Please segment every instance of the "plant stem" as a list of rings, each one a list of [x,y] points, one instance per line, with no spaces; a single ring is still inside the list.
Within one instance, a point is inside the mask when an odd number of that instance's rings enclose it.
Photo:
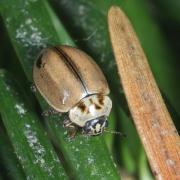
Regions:
[[[128,19],[125,15],[120,8],[113,6],[109,11],[108,17],[109,29],[111,40],[116,61],[124,90],[129,106],[132,115],[137,129],[144,146],[149,159],[150,164],[154,174],[157,179],[177,179],[180,175],[180,154],[179,156],[180,148],[180,140],[178,134],[167,109],[164,103],[151,71],[146,58],[139,41]]]

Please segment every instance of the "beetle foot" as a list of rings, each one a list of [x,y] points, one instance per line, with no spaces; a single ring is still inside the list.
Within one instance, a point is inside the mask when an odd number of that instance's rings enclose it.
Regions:
[[[66,130],[67,128],[68,136],[70,139],[74,138],[77,132],[78,127],[74,124],[68,119],[65,119],[63,123],[63,126]]]
[[[43,114],[40,114],[44,117],[47,117],[53,115],[57,115],[57,114],[61,115],[61,113],[57,111],[52,108],[50,108],[48,109],[41,113]]]
[[[63,122],[63,127],[66,128],[73,128],[74,126],[72,122],[68,119],[65,119]]]
[[[73,139],[75,136],[77,132],[77,127],[76,129],[70,130],[68,130],[68,137],[69,139]]]

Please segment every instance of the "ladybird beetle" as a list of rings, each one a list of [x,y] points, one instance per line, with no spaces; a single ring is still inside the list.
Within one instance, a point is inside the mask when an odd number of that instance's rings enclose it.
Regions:
[[[66,120],[64,120],[64,127],[68,129],[73,132],[73,135],[75,135],[77,128],[80,127],[82,128],[82,133],[88,135],[97,135],[102,133],[108,124],[107,118],[109,115],[112,107],[112,103],[111,99],[107,96],[110,91],[106,79],[101,70],[92,58],[84,52],[76,48],[68,46],[63,45],[59,46],[43,49],[35,62],[33,69],[33,76],[34,82],[36,87],[47,102],[54,110],[60,113],[68,112],[69,118]]]

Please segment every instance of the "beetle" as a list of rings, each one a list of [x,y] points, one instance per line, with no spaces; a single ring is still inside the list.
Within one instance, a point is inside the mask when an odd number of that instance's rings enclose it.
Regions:
[[[107,119],[110,113],[112,106],[112,102],[108,95],[110,91],[108,85],[107,81],[104,75],[99,67],[91,57],[81,50],[70,46],[62,45],[60,46],[52,47],[44,49],[41,52],[34,64],[33,71],[33,75],[34,83],[36,87],[40,93],[51,107],[57,112],[64,113],[68,113],[68,119],[64,120],[63,125],[71,132],[71,136],[75,136],[78,127],[82,128],[82,133],[86,135],[97,135],[101,134],[108,125],[108,121]]]

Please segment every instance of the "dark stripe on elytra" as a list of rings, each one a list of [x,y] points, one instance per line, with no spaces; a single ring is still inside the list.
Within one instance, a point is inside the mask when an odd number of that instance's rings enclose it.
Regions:
[[[43,52],[42,51],[36,61],[36,66],[38,69],[43,68],[44,68],[44,67],[46,63],[42,61]]]
[[[84,103],[80,103],[78,106],[79,109],[83,112],[87,111],[86,110],[86,105]]]
[[[81,83],[85,92],[86,92],[87,95],[88,93],[87,89],[83,81],[83,79],[77,67],[70,58],[63,50],[56,47],[52,48],[55,50],[56,50],[57,53],[61,56],[64,61],[68,66],[76,77]]]
[[[37,58],[36,63],[36,67],[40,69],[42,64],[42,54],[39,54],[41,55]]]
[[[90,113],[89,110],[83,102],[81,102],[78,106],[78,107],[81,111],[81,112],[85,113],[85,111],[87,115],[88,114]]]
[[[98,98],[99,104],[104,105],[104,97],[101,95],[99,95]]]
[[[99,110],[100,108],[101,110],[101,106],[100,106],[96,104],[93,105],[95,105],[95,109]]]
[[[89,99],[90,103],[94,105],[96,107],[94,108],[98,110],[101,109],[101,106],[97,105],[99,104],[94,103],[92,99]]]

